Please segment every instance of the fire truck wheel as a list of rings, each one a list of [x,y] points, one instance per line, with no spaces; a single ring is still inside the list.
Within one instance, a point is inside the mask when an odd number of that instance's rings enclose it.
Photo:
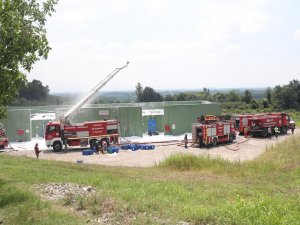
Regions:
[[[261,136],[263,137],[267,137],[267,129],[263,129],[261,132]]]
[[[110,144],[109,139],[105,138],[103,138],[102,140],[101,138],[100,145],[102,148],[102,141],[105,141],[107,144],[107,148]]]
[[[57,141],[53,143],[53,151],[56,152],[57,152],[62,150],[62,146],[61,142]]]
[[[231,133],[229,136],[229,143],[232,143],[234,139],[233,135]]]
[[[0,149],[4,149],[4,145],[0,145]]]
[[[287,126],[286,128],[285,126],[281,128],[281,133],[283,134],[287,134],[287,129],[288,131]]]
[[[95,145],[96,139],[92,139],[89,141],[90,149],[93,149],[94,145]]]
[[[217,146],[217,138],[215,136],[213,139],[212,145],[213,147]]]

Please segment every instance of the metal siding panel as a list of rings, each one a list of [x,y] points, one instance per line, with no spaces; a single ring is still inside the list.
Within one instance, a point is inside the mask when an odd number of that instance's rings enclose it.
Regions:
[[[176,129],[171,129],[171,134],[174,135],[179,135],[183,134],[187,132],[191,132],[191,125],[196,122],[197,122],[197,117],[201,116],[201,114],[206,115],[221,115],[221,110],[219,105],[217,104],[202,104],[198,103],[200,104],[194,104],[172,105],[166,105],[164,108],[165,113],[164,118],[164,124],[176,124]]]
[[[5,131],[6,135],[9,139],[11,141],[30,141],[31,139],[31,125],[30,114],[30,110],[26,109],[27,110],[23,109],[18,110],[16,109],[11,109],[14,111],[8,111],[8,117],[5,119],[1,120],[2,125],[3,124]],[[24,130],[24,135],[18,135],[18,130]]]
[[[120,108],[119,109],[119,116],[121,131],[121,135],[124,136],[142,136],[143,132],[142,131],[142,108],[140,107],[122,107]]]

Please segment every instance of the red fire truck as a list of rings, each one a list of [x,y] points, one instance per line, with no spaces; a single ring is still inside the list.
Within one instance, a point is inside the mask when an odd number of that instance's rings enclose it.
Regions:
[[[80,124],[74,124],[70,123],[70,117],[74,116],[75,113],[80,110],[83,105],[93,98],[96,93],[123,68],[127,67],[129,62],[125,66],[117,68],[102,81],[94,88],[80,101],[75,105],[61,118],[57,118],[56,121],[50,122],[47,124],[45,134],[46,145],[49,147],[52,146],[54,151],[61,151],[64,145],[66,150],[68,146],[86,146],[90,145],[91,149],[96,141],[100,141],[100,147],[104,140],[108,147],[111,142],[117,143],[119,139],[119,120],[108,120],[96,121],[84,122]]]
[[[291,128],[290,119],[289,115],[286,113],[266,113],[262,114],[255,114],[251,119],[250,133],[254,136],[259,136],[266,137],[268,128],[271,127],[272,132],[274,132],[274,128],[277,126],[282,134],[286,134],[289,129]]]
[[[7,147],[8,145],[8,139],[5,134],[5,132],[2,126],[2,124],[0,124],[0,149],[3,149]]]
[[[105,121],[98,121],[86,122],[81,124],[69,125],[54,121],[55,122],[49,122],[46,127],[46,135],[45,133],[46,144],[48,147],[52,146],[54,151],[61,151],[64,145],[73,146],[81,146],[81,147],[90,145],[91,149],[96,141],[96,140],[100,140],[100,146],[103,141],[107,142],[107,146],[111,143],[117,143],[119,138],[119,124],[118,120],[109,120]]]
[[[249,132],[249,128],[251,123],[251,120],[253,116],[253,114],[250,114],[246,115],[237,115],[235,116],[236,130],[240,133],[238,134],[243,135],[247,129],[247,132]]]
[[[192,125],[192,135],[194,143],[200,144],[199,145],[199,147],[213,147],[217,145],[219,143],[229,142],[233,142],[234,139],[236,139],[236,132],[234,126],[234,124],[232,120],[225,121],[221,121],[218,117],[210,115],[206,116],[205,115],[205,119],[198,123]]]

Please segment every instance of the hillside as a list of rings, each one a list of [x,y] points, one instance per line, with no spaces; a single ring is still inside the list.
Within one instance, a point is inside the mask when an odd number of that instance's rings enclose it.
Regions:
[[[157,166],[150,168],[138,168],[110,167],[40,160],[24,157],[16,157],[0,154],[0,223],[5,224],[168,224],[299,224],[300,218],[299,192],[300,174],[300,138],[298,134],[283,142],[271,147],[257,159],[243,163],[239,162],[232,163],[220,159],[198,156],[174,156]],[[91,186],[91,195],[75,195],[69,194],[58,200],[50,200],[44,196],[46,187],[54,183],[58,185],[66,183],[71,185]],[[66,191],[69,186],[65,185]]]

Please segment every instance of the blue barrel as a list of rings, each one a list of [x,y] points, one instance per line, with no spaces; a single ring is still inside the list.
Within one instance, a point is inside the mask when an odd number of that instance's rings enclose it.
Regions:
[[[93,150],[87,149],[88,150],[83,150],[82,153],[82,155],[91,155],[95,152]]]
[[[111,154],[116,152],[117,154],[119,151],[119,147],[113,146],[109,146],[108,149],[108,153],[110,153]]]
[[[122,145],[121,148],[123,150],[127,150],[131,147],[128,145]]]

